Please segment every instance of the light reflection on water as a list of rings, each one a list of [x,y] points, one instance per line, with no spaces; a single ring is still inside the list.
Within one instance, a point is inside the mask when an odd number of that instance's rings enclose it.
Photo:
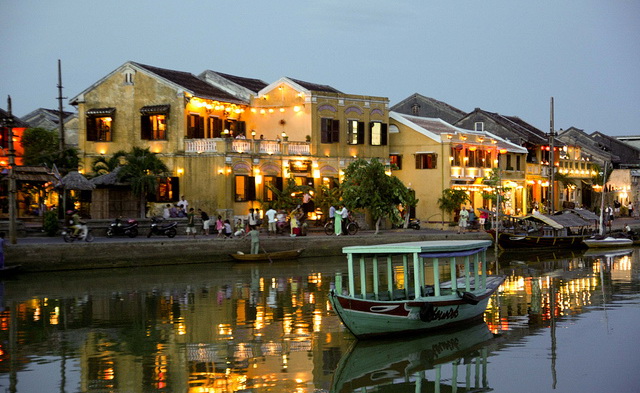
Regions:
[[[336,272],[345,272],[344,258],[305,259],[271,264],[219,264],[26,275],[5,283],[1,289],[3,311],[0,315],[0,389],[13,392],[150,392],[329,392],[373,391],[393,383],[393,391],[428,392],[451,388],[519,392],[592,392],[638,386],[635,367],[640,359],[636,345],[640,323],[640,270],[637,252],[613,256],[573,254],[502,254],[498,270],[508,276],[498,296],[491,299],[485,318],[486,323],[460,332],[392,341],[356,343],[328,307],[327,295]],[[593,360],[609,357],[606,363]]]

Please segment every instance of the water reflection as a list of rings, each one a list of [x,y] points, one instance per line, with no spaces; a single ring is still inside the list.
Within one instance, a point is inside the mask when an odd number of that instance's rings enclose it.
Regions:
[[[337,272],[346,273],[343,258],[308,259],[270,264],[212,264],[191,266],[26,275],[0,284],[0,388],[10,392],[95,392],[116,391],[139,392],[310,392],[347,391],[377,383],[413,385],[414,391],[430,391],[444,385],[478,389],[494,388],[510,378],[508,367],[492,367],[487,358],[499,361],[509,350],[528,351],[526,339],[549,332],[546,355],[539,360],[551,374],[549,385],[555,388],[564,375],[556,370],[557,353],[563,348],[555,333],[559,324],[590,311],[608,311],[613,307],[622,307],[620,299],[637,305],[640,277],[637,249],[613,252],[536,254],[502,254],[492,268],[508,278],[488,306],[484,324],[462,332],[396,342],[356,343],[329,308],[327,295]],[[637,329],[626,333],[632,339]]]
[[[468,391],[480,392],[489,390],[486,374],[488,353],[485,345],[493,337],[486,324],[480,323],[465,329],[423,337],[398,340],[357,341],[341,360],[335,373],[331,393],[365,392],[373,391],[413,392]]]

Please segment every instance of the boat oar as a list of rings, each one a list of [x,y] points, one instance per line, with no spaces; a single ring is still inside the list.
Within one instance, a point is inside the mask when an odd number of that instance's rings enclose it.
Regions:
[[[264,248],[264,247],[261,246],[261,247],[263,251],[267,257],[270,263],[274,263],[273,262],[271,258],[267,252]]]

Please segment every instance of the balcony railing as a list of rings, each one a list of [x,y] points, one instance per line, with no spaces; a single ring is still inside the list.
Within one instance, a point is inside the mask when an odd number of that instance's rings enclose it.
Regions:
[[[216,138],[212,139],[184,139],[185,153],[247,153],[271,155],[311,155],[310,143],[306,142],[269,140]]]

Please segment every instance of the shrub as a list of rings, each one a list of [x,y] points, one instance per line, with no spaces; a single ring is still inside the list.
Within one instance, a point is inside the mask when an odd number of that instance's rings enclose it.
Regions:
[[[55,208],[54,210],[46,211],[44,215],[44,219],[43,228],[44,232],[49,236],[55,236],[60,227],[58,217],[58,212]]]

